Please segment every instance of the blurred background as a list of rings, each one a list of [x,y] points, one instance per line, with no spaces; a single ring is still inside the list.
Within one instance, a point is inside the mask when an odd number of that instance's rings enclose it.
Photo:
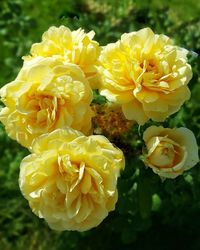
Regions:
[[[8,138],[2,125],[0,125],[0,250],[24,250],[55,250],[97,250],[104,249],[127,250],[131,249],[154,250],[177,249],[200,250],[200,173],[199,164],[191,170],[174,180],[161,181],[159,177],[154,175],[151,170],[145,170],[142,162],[132,158],[130,152],[134,151],[137,156],[141,151],[141,138],[136,136],[138,128],[133,127],[130,131],[118,138],[109,138],[124,150],[127,159],[126,168],[118,182],[119,198],[115,211],[109,214],[102,224],[96,228],[84,233],[72,232],[58,232],[50,230],[44,221],[36,217],[31,211],[26,200],[22,196],[19,190],[18,183],[19,167],[21,159],[29,152]],[[95,38],[102,46],[110,42],[115,42],[123,33],[133,31],[147,26],[152,28],[155,33],[163,33],[174,39],[176,44],[189,50],[189,61],[193,69],[193,77],[189,85],[192,93],[191,100],[185,104],[177,114],[173,115],[173,119],[167,120],[165,125],[170,127],[179,126],[186,126],[194,132],[200,146],[200,81],[199,77],[200,61],[198,54],[200,53],[200,1],[192,0],[170,0],[166,1],[156,0],[101,0],[45,0],[41,1],[33,0],[0,0],[0,86],[14,80],[22,64],[22,56],[28,54],[32,43],[41,41],[41,34],[51,26],[65,25],[72,29],[83,28],[87,31],[94,30],[96,34]],[[138,175],[138,168],[143,175]]]

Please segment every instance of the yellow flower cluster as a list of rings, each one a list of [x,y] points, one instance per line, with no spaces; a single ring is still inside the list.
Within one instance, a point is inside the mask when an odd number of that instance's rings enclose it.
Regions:
[[[100,50],[99,44],[93,40],[94,32],[85,33],[82,29],[72,31],[65,26],[59,27],[52,27],[42,35],[42,42],[33,44],[29,56],[23,57],[24,63],[16,79],[3,87],[0,91],[1,99],[5,106],[0,112],[0,119],[10,137],[16,140],[22,145],[28,148],[32,153],[23,160],[20,167],[20,177],[19,182],[22,193],[28,201],[34,213],[46,220],[50,227],[56,230],[73,230],[84,231],[96,226],[114,209],[117,199],[117,180],[121,169],[125,168],[123,153],[115,147],[103,136],[84,136],[92,133],[92,118],[95,114],[91,107],[91,103],[93,99],[92,89],[98,82],[99,76],[96,65]]]
[[[93,135],[92,117],[102,108],[91,108],[93,97],[92,88],[97,88],[111,103],[112,110],[108,113],[99,112],[101,116],[93,118],[93,123],[109,133],[117,136],[126,131],[136,122],[141,126],[150,119],[157,121],[163,121],[172,114],[178,111],[181,106],[191,96],[187,85],[192,76],[191,68],[187,61],[187,51],[176,46],[167,36],[154,34],[152,30],[148,28],[122,35],[121,40],[101,48],[97,42],[93,40],[94,32],[85,33],[82,29],[72,31],[64,26],[51,28],[43,34],[41,43],[33,44],[29,56],[25,56],[23,66],[15,80],[3,87],[0,91],[1,99],[5,106],[0,112],[0,121],[4,124],[8,135],[30,150],[31,154],[23,159],[20,168],[19,185],[33,212],[41,218],[45,219],[51,228],[57,230],[71,230],[84,231],[95,227],[101,223],[110,211],[114,210],[118,198],[117,185],[117,180],[125,164],[124,156],[121,150],[115,147],[102,135]],[[195,165],[199,160],[196,140],[192,132],[185,128],[177,128],[173,129],[151,126],[144,133],[143,137],[147,151],[144,162],[148,166],[157,174],[165,178],[174,178]]]

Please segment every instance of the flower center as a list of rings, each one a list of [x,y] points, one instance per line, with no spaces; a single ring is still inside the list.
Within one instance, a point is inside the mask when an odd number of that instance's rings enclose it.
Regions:
[[[166,74],[164,69],[168,67],[168,64],[169,63],[160,61],[156,62],[156,59],[150,59],[146,60],[146,59],[141,63],[140,64],[140,68],[142,71],[140,75],[137,80],[139,80],[139,81],[143,87],[149,90],[159,92],[169,92],[169,86],[168,82],[170,78],[171,74]]]
[[[101,185],[102,179],[99,174],[99,173],[87,166],[85,162],[74,162],[70,160],[70,156],[68,155],[64,155],[66,156],[60,156],[58,159],[58,164],[59,174],[64,181],[66,186],[68,186],[68,190],[71,192],[76,189],[80,189],[81,193],[84,194],[97,192]]]
[[[149,159],[152,164],[162,168],[167,168],[172,166],[174,161],[175,154],[174,147],[173,145],[165,142],[163,143],[161,142],[156,148],[150,156]]]
[[[26,111],[28,123],[29,125],[27,129],[31,132],[34,130],[34,131],[38,130],[47,131],[54,125],[57,119],[58,113],[59,107],[58,109],[59,103],[59,99],[56,97],[41,94],[41,95],[32,94],[34,95],[29,96],[29,98],[26,104]]]

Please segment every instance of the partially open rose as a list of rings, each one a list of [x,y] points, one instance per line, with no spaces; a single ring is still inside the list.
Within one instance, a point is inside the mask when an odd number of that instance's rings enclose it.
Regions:
[[[80,132],[67,128],[66,130],[58,129],[50,133],[41,136],[34,141],[32,150],[32,154],[23,159],[20,169],[20,177],[19,182],[22,193],[28,201],[33,212],[41,218],[44,218],[52,229],[59,230],[73,230],[84,231],[95,227],[102,222],[104,218],[108,215],[108,212],[114,210],[117,199],[117,180],[120,173],[120,170],[124,168],[124,160],[123,153],[112,145],[104,136],[92,136],[86,137]]]
[[[91,129],[91,118],[93,114],[90,105],[92,98],[92,91],[81,69],[74,64],[64,63],[58,59],[38,57],[25,63],[16,80],[4,86],[0,91],[1,97],[6,107],[3,108],[0,113],[0,120],[4,125],[9,136],[17,141],[24,146],[31,147],[33,139],[42,134],[52,131],[57,128],[62,128],[68,126],[88,134]]]
[[[147,155],[145,160],[145,164],[152,169],[155,173],[162,177],[170,178],[174,178],[182,174],[186,170],[191,168],[197,164],[199,160],[198,153],[198,148],[196,140],[194,134],[188,129],[183,127],[179,128],[172,129],[160,127],[152,126],[145,130],[143,137],[147,150]]]

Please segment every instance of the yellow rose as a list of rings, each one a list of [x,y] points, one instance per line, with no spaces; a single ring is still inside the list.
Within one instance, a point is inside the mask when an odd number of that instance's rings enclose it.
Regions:
[[[92,98],[92,91],[87,80],[79,67],[76,65],[68,63],[64,63],[58,59],[38,57],[30,61],[25,62],[24,65],[16,79],[16,80],[4,86],[0,91],[1,97],[6,107],[3,108],[0,113],[0,120],[5,126],[7,132],[10,137],[16,140],[23,146],[30,147],[33,139],[42,134],[52,131],[57,128],[63,128],[68,126],[81,131],[86,134],[90,132],[91,128],[91,119],[93,115],[90,105]]]
[[[144,139],[147,150],[147,156],[145,160],[145,164],[151,168],[157,174],[162,177],[169,178],[175,178],[179,175],[181,175],[184,171],[189,169],[196,165],[199,162],[198,149],[197,143],[194,135],[192,131],[184,127],[171,129],[160,127],[152,126],[147,128],[143,135],[143,139]]]
[[[117,179],[120,173],[120,170],[124,168],[124,160],[123,153],[112,145],[104,136],[92,136],[86,137],[80,132],[67,128],[66,130],[58,129],[50,133],[41,136],[34,141],[32,149],[32,154],[23,159],[20,168],[20,176],[19,180],[20,188],[24,196],[28,201],[33,212],[41,218],[44,218],[52,229],[59,230],[71,230],[84,231],[90,229],[99,225],[108,214],[108,212],[114,210],[117,199]]]
[[[95,65],[100,52],[100,47],[98,42],[94,41],[93,38],[95,34],[93,30],[86,34],[83,29],[79,29],[74,31],[72,31],[68,28],[64,26],[56,27],[52,26],[43,34],[42,38],[42,42],[33,44],[31,50],[31,56],[24,57],[25,60],[29,60],[35,57],[39,56],[46,57],[50,57],[55,56],[60,58],[66,62],[73,63],[79,65],[85,74],[90,83],[94,87],[98,80],[98,75],[97,70]]]
[[[108,100],[116,103],[122,106],[123,113],[128,120],[136,120],[141,126],[149,119],[157,121],[164,121],[170,115],[178,111],[181,105],[190,98],[190,92],[187,85],[192,76],[191,66],[187,63],[186,50],[173,45],[173,42],[167,36],[154,34],[150,28],[145,28],[138,31],[122,35],[121,40],[115,43],[110,44],[104,47],[100,56],[100,65],[99,70],[102,76],[102,82],[100,88],[100,93],[105,96]]]

